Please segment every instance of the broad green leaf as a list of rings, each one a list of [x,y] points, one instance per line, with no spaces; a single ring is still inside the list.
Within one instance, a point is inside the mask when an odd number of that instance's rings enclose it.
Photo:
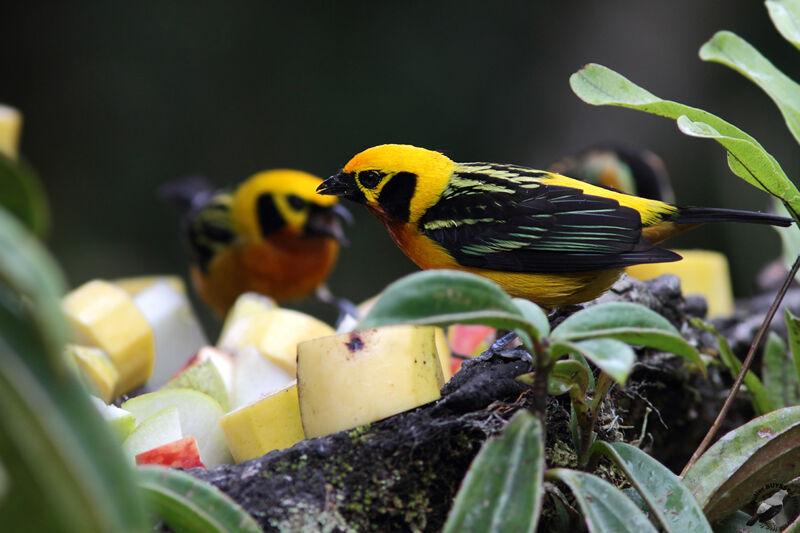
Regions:
[[[530,301],[522,298],[513,298],[512,300],[527,321],[534,326],[539,334],[540,339],[548,336],[550,332],[549,320],[541,307]]]
[[[64,283],[53,261],[38,241],[25,230],[17,219],[0,208],[0,319],[0,459],[6,467],[10,490],[6,498],[0,502],[0,513],[8,530],[55,531],[138,531],[145,527],[143,504],[133,481],[132,470],[122,454],[118,441],[98,415],[73,374],[66,367],[61,354],[66,329],[59,302]]]
[[[639,305],[625,302],[615,302],[590,307],[571,316],[554,329],[551,335],[552,341],[567,340],[571,341],[595,338],[610,338],[630,344],[647,347],[679,355],[701,371],[705,376],[705,367],[697,351],[681,337],[677,329],[662,316],[647,308]],[[561,355],[554,352],[554,356]]]
[[[513,417],[500,437],[489,440],[483,446],[470,467],[462,483],[443,530],[445,533],[521,532],[535,532],[542,508],[544,463],[544,436],[539,420],[526,411],[519,411]]]
[[[6,155],[0,152],[0,205],[6,208],[21,221],[35,234],[41,237],[46,233],[49,225],[49,208],[45,194],[39,179],[30,167],[25,162],[12,160]]]
[[[749,527],[746,523],[750,520],[751,516],[741,511],[738,511],[714,523],[714,533],[772,533],[774,530],[759,522]],[[793,532],[798,530],[792,528],[783,530]]]
[[[628,344],[614,339],[606,338],[597,338],[580,341],[555,341],[550,348],[553,355],[562,354],[574,352],[578,353],[590,361],[620,384],[624,384],[631,371],[635,358],[633,350]]]
[[[726,31],[720,31],[715,34],[712,39],[703,45],[699,52],[701,59],[721,63],[735,70],[759,86],[775,103],[783,116],[788,128],[797,141],[800,142],[800,85],[784,74],[747,42],[732,32]]]
[[[701,121],[694,121],[685,115],[681,115],[677,120],[678,129],[686,135],[699,138],[711,139],[716,141],[728,150],[727,156],[730,169],[737,175],[752,185],[767,192],[770,192],[782,198],[787,189],[794,187],[790,182],[785,188],[781,180],[786,177],[772,156],[763,149],[747,139],[722,134],[709,124]]]
[[[584,516],[589,532],[641,533],[657,531],[638,507],[619,490],[609,483],[591,474],[569,469],[558,468],[548,470],[546,476],[548,480],[557,480],[566,484],[574,495]]]
[[[800,50],[800,0],[766,0],[766,4],[768,11],[773,23],[784,38]]]
[[[480,323],[500,329],[516,330],[525,345],[531,349],[531,336],[541,338],[536,325],[526,320],[519,308],[497,284],[474,274],[449,270],[427,270],[406,276],[388,286],[368,314],[359,324],[359,330],[394,324],[438,325],[443,326],[456,323],[467,324]]]
[[[667,333],[662,330],[651,328],[612,328],[596,330],[582,334],[577,333],[569,335],[573,340],[600,338],[614,339],[632,345],[646,347],[679,355],[685,359],[705,375],[706,371],[705,366],[697,351],[680,336],[676,334]]]
[[[752,370],[748,370],[745,376],[744,381],[751,399],[754,409],[757,414],[765,414],[777,408],[771,402],[769,393],[759,379]],[[733,353],[724,337],[716,331],[714,327],[698,319],[693,319],[692,324],[705,330],[711,333],[717,338],[720,358],[723,364],[729,371],[734,379],[737,377],[742,367],[741,363]]]
[[[795,374],[800,382],[800,319],[791,312],[787,307],[785,310],[785,318],[788,334],[789,348],[792,354],[795,368]]]
[[[762,374],[763,384],[772,405],[776,408],[798,405],[800,398],[798,394],[800,390],[792,359],[786,344],[779,335],[771,331],[766,342],[762,364]]]
[[[612,302],[593,306],[575,313],[569,317],[553,330],[551,338],[555,340],[572,340],[582,338],[587,338],[587,335],[599,330],[611,330],[621,328],[643,328],[659,330],[676,335],[680,334],[677,330],[667,319],[655,312],[641,305],[627,302]]]
[[[627,479],[644,499],[656,520],[661,524],[663,530],[670,533],[697,532],[711,532],[711,528],[692,494],[675,474],[649,455],[635,447],[621,442],[610,443],[599,441],[592,445],[591,455],[604,455],[623,471]]]
[[[800,192],[786,175],[776,160],[753,138],[738,128],[708,112],[671,101],[662,99],[636,85],[612,70],[597,64],[590,64],[571,76],[570,84],[574,92],[584,101],[593,105],[615,105],[643,111],[676,120],[685,115],[684,128],[693,133],[708,136],[724,144],[729,153],[729,164],[734,172],[755,186],[780,198],[796,213],[800,212]]]
[[[692,465],[684,477],[684,482],[702,507],[707,518],[712,521],[725,517],[751,501],[755,493],[769,483],[784,483],[800,475],[800,407],[786,407],[758,417],[723,436]]]
[[[214,486],[177,470],[156,466],[139,466],[138,471],[139,485],[145,496],[149,509],[175,531],[195,533],[216,532],[220,533],[235,532],[262,532],[256,521],[234,501]]]

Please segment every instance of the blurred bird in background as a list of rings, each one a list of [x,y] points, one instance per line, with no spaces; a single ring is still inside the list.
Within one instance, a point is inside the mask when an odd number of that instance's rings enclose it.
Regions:
[[[591,184],[612,189],[629,194],[670,203],[675,203],[675,195],[665,166],[661,158],[651,151],[617,143],[600,143],[576,154],[567,156],[551,164],[547,171],[584,181]]]
[[[587,302],[608,290],[628,265],[679,261],[682,256],[655,245],[663,240],[704,223],[732,221],[788,226],[792,221],[788,218],[765,213],[713,208],[685,208],[608,189],[556,174],[512,165],[489,163],[457,163],[440,153],[408,145],[381,145],[366,150],[353,157],[340,172],[324,181],[317,190],[321,194],[336,195],[363,204],[383,224],[398,247],[421,268],[446,268],[469,271],[492,280],[513,296],[526,298],[547,308]]]
[[[190,274],[196,291],[219,317],[223,317],[240,294],[250,291],[264,294],[279,302],[300,299],[314,292],[318,298],[345,311],[353,307],[350,303],[332,296],[324,284],[336,262],[341,244],[346,243],[342,223],[352,223],[352,216],[334,197],[318,195],[315,191],[322,180],[308,173],[296,170],[281,169],[259,172],[234,188],[217,190],[204,178],[193,176],[166,184],[159,189],[158,195],[178,207],[183,212],[182,233],[191,258]]]

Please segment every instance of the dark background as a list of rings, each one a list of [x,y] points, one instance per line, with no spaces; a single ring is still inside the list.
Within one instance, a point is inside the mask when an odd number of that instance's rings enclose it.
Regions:
[[[662,156],[672,176],[679,204],[764,209],[768,198],[729,173],[722,148],[712,142],[684,137],[672,121],[618,108],[596,108],[583,103],[569,90],[568,77],[586,63],[595,61],[614,69],[655,94],[709,110],[749,132],[780,160],[790,177],[798,173],[797,147],[769,99],[742,77],[722,66],[700,61],[696,50],[718,30],[728,29],[744,37],[794,79],[800,78],[800,55],[775,32],[762,2],[726,2],[608,0],[547,2],[347,2],[329,3],[215,2],[157,3],[79,1],[44,7],[29,1],[5,5],[0,34],[0,100],[24,111],[22,153],[39,170],[51,200],[54,222],[48,241],[73,286],[92,278],[187,271],[178,236],[176,214],[153,197],[157,185],[188,173],[203,173],[220,185],[234,183],[263,168],[294,167],[327,177],[365,147],[388,142],[409,143],[443,151],[456,160],[509,162],[542,168],[559,157],[599,141],[616,140],[648,147]],[[376,221],[354,205],[357,224],[329,285],[334,292],[359,302],[415,266],[398,251]],[[672,247],[705,247],[723,251],[730,257],[737,294],[748,295],[757,269],[778,253],[778,237],[766,227],[712,225],[670,242]]]

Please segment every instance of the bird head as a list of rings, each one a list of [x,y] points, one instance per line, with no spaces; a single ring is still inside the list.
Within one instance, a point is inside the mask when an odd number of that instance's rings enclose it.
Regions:
[[[315,192],[322,179],[305,172],[295,170],[281,169],[262,172],[249,178],[238,187],[234,193],[232,210],[234,222],[238,233],[251,242],[259,242],[268,236],[280,233],[286,236],[302,238],[318,236],[331,237],[342,243],[346,242],[341,222],[352,223],[352,217],[348,211],[338,203],[337,198],[320,195]]]
[[[370,148],[354,156],[339,173],[326,179],[317,189],[318,194],[339,196],[366,205],[376,216],[397,219],[406,222],[416,222],[428,208],[435,204],[446,186],[455,167],[454,162],[441,153],[409,145],[387,144]]]

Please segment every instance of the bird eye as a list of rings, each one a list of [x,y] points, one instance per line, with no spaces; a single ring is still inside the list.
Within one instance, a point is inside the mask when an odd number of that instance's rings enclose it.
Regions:
[[[375,188],[381,181],[386,174],[376,170],[366,170],[358,173],[359,181],[363,187],[370,189]]]
[[[302,210],[306,205],[306,201],[298,196],[292,194],[287,196],[287,201],[290,207],[295,210],[298,211]]]

